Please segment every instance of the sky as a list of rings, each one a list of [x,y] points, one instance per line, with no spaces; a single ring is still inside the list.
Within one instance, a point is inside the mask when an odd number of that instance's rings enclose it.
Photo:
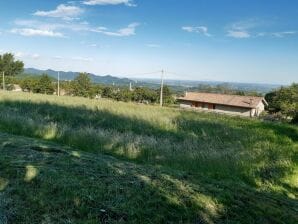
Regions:
[[[100,75],[111,75],[134,78],[159,78],[162,68],[166,71],[165,75],[167,79],[215,81],[286,84],[298,81],[298,1],[292,0],[138,0],[80,0],[76,1],[58,0],[45,1],[41,0],[0,0],[0,54],[11,51],[17,59],[24,61],[25,67],[94,73]]]

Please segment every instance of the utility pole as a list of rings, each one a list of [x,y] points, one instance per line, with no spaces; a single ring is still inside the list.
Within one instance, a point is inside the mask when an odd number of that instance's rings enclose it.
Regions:
[[[58,86],[57,91],[57,95],[60,96],[60,73],[58,70],[58,84],[57,88]]]
[[[164,73],[165,73],[163,69],[161,72],[161,81],[160,96],[160,105],[162,108],[163,104],[163,89],[164,77]]]
[[[3,75],[2,79],[3,91],[5,90],[5,72],[3,70],[2,75]]]

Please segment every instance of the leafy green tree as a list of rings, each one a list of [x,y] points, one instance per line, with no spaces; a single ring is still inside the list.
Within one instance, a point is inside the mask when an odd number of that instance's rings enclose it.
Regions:
[[[4,53],[6,54],[0,55],[0,73],[5,72],[5,75],[8,76],[14,76],[19,74],[23,72],[24,67],[24,63],[22,61],[16,60],[15,59],[13,54],[9,53]]]
[[[175,101],[173,97],[173,94],[169,87],[165,85],[163,88],[163,103],[166,104],[173,104]],[[158,101],[160,101],[160,88],[158,91],[159,96],[158,94]]]
[[[103,89],[104,87],[100,84],[93,84],[91,87],[89,96],[93,98],[96,96],[102,96]]]
[[[269,111],[276,113],[276,112],[280,112],[286,119],[290,118],[293,122],[298,123],[298,83],[293,83],[291,86],[287,87],[283,87],[270,93],[266,94],[265,98],[267,101],[269,105]]]
[[[26,78],[22,80],[21,79],[20,86],[21,87],[23,91],[34,92],[36,89],[37,84],[38,80],[36,78],[28,77]]]
[[[158,96],[157,92],[151,89],[142,87],[136,87],[133,93],[132,99],[137,102],[146,102],[153,103],[157,102]]]
[[[87,97],[91,97],[91,89],[92,85],[90,77],[87,73],[80,73],[74,80],[72,83],[72,91],[73,95],[78,96]]]
[[[103,88],[102,93],[102,97],[109,98],[113,98],[114,92],[115,92],[113,88],[109,86],[107,86]]]
[[[36,85],[35,86],[34,92],[38,93],[47,94],[53,94],[55,90],[55,89],[52,82],[51,78],[46,74],[43,74],[40,78]]]
[[[132,92],[127,88],[123,89],[122,89],[118,91],[114,94],[114,99],[118,100],[116,101],[121,101],[128,102],[132,100]]]
[[[278,90],[276,90],[271,92],[270,92],[265,95],[265,99],[268,103],[268,104],[267,108],[270,113],[276,113],[280,111],[281,109],[279,104],[276,100],[277,98]]]
[[[64,95],[70,95],[72,92],[72,82],[70,81],[60,81],[60,94],[62,90],[64,91]]]

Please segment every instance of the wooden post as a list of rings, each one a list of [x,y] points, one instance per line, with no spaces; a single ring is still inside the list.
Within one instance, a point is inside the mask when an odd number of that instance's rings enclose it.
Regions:
[[[58,82],[57,91],[57,95],[60,96],[60,73],[58,70]]]
[[[163,90],[164,76],[164,70],[162,70],[161,73],[161,82],[160,97],[160,105],[162,108],[163,104]]]
[[[2,80],[3,78],[2,82],[3,88],[3,92],[5,89],[5,72],[3,70],[3,75]]]

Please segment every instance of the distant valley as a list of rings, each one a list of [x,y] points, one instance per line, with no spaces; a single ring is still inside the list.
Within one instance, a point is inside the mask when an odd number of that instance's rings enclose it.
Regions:
[[[169,86],[176,91],[183,91],[197,87],[201,85],[209,85],[211,86],[224,85],[228,86],[233,89],[241,91],[255,91],[263,94],[271,91],[280,87],[282,85],[274,84],[245,83],[228,82],[216,81],[206,81],[184,80],[176,80],[166,79],[164,83]],[[117,76],[106,75],[102,76],[94,74],[89,74],[92,82],[100,84],[110,85],[127,86],[131,83],[135,86],[140,86],[152,88],[159,88],[160,84],[160,79],[144,79],[132,78],[134,79],[115,77]],[[50,69],[46,70],[42,70],[33,68],[25,68],[24,74],[37,75],[47,74],[51,77],[57,79],[58,71]],[[69,72],[60,71],[60,80],[73,80],[80,72],[67,71]]]

